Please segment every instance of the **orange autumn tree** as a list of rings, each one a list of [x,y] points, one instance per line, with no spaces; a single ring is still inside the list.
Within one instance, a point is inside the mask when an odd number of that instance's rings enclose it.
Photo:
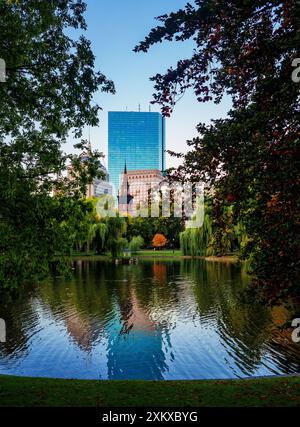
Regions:
[[[166,237],[162,234],[156,234],[153,239],[152,242],[152,246],[155,248],[162,248],[166,246],[167,242],[167,241]]]

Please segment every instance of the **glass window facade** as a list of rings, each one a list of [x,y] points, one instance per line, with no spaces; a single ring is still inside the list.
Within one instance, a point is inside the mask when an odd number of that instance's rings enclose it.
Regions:
[[[125,161],[127,166],[127,170],[134,170],[157,169],[163,172],[166,168],[165,161],[165,120],[160,113],[154,112],[108,112],[108,156],[110,179],[111,183],[115,186],[116,191],[119,189],[120,175],[124,170]]]

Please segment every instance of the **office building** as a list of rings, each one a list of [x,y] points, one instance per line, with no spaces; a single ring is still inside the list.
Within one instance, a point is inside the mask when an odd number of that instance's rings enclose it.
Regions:
[[[102,179],[95,178],[93,184],[93,196],[97,198],[101,196],[102,195],[112,195],[113,193],[113,189],[111,184],[109,181],[109,175],[107,170],[103,164],[100,165],[102,171],[104,175],[104,178]]]
[[[149,198],[151,193],[150,190],[154,191],[158,191],[160,184],[164,181],[164,177],[161,171],[156,169],[154,170],[145,170],[127,171],[127,177],[128,183],[130,187],[130,193],[133,197],[132,204],[132,211],[134,214],[143,207],[148,205]]]
[[[108,119],[108,156],[110,181],[115,187],[116,196],[120,186],[120,179],[126,162],[128,171],[137,170],[155,170],[164,171],[166,167],[165,162],[165,120],[160,113],[154,112],[109,112]]]

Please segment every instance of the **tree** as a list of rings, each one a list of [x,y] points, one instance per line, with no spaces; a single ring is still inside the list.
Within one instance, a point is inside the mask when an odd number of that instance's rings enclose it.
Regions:
[[[97,204],[101,197],[97,198],[92,198],[92,197],[82,201],[83,206],[85,207],[84,211],[84,215],[82,221],[77,225],[76,234],[75,250],[78,252],[85,250],[88,255],[90,250],[94,251],[99,254],[106,250],[105,245],[107,238],[108,231],[106,222],[98,215],[97,210]]]
[[[198,124],[199,136],[188,142],[191,150],[185,155],[179,155],[183,161],[182,167],[173,171],[173,178],[184,180],[204,181],[215,189],[215,203],[214,220],[219,229],[218,245],[221,241],[224,227],[223,207],[232,206],[234,223],[242,222],[248,237],[243,256],[252,259],[253,285],[268,302],[275,302],[282,298],[300,298],[300,234],[299,165],[300,153],[299,92],[300,86],[292,80],[293,60],[300,55],[300,20],[300,2],[295,0],[255,1],[195,0],[195,5],[187,4],[185,8],[173,13],[159,17],[161,25],[151,31],[149,35],[135,50],[146,52],[153,44],[166,40],[184,41],[191,38],[195,39],[195,49],[192,58],[178,61],[177,67],[168,69],[165,75],[157,74],[153,79],[155,86],[154,102],[160,105],[165,116],[170,116],[177,101],[189,88],[193,89],[199,102],[213,101],[218,104],[225,93],[231,95],[233,106],[226,119],[213,121],[210,125]]]
[[[164,234],[169,241],[172,242],[174,247],[179,247],[179,235],[184,229],[184,222],[181,218],[177,218],[173,216],[164,218],[164,217],[153,218],[151,217],[137,217],[133,218],[131,217],[127,217],[127,236],[129,240],[135,236],[141,236],[144,240],[145,246],[151,246],[153,236],[157,233]]]
[[[121,251],[128,245],[128,243],[125,237],[126,233],[126,223],[125,218],[118,215],[115,217],[109,217],[105,219],[106,229],[106,236],[107,236],[105,245],[107,249],[111,252],[112,257],[116,258],[120,255]]]
[[[129,244],[129,247],[132,252],[135,253],[141,250],[141,249],[144,245],[144,239],[140,236],[133,236]]]
[[[213,234],[211,217],[206,213],[204,218],[204,222],[202,227],[198,228],[188,228],[180,234],[180,244],[183,255],[195,256],[199,256],[208,255],[208,251],[209,247]]]
[[[25,281],[37,279],[48,274],[52,262],[67,259],[75,242],[78,223],[82,221],[88,206],[82,203],[81,198],[85,191],[86,185],[95,176],[101,176],[98,159],[102,154],[89,152],[84,164],[77,155],[68,156],[63,153],[62,146],[71,130],[79,142],[74,146],[87,150],[86,142],[80,140],[83,126],[97,126],[99,107],[91,102],[96,91],[114,92],[113,84],[102,73],[94,71],[94,58],[89,41],[82,35],[73,39],[68,34],[75,34],[70,29],[82,33],[87,29],[83,14],[87,5],[81,0],[20,0],[16,1],[0,1],[0,30],[1,36],[0,57],[6,62],[6,83],[0,83],[0,287],[17,287]],[[71,162],[75,172],[74,180],[70,183],[63,177],[67,162]],[[53,191],[56,197],[49,197]]]
[[[152,242],[152,246],[155,248],[162,248],[166,246],[167,242],[167,241],[166,237],[162,234],[156,234],[153,239]]]
[[[195,256],[224,256],[234,252],[239,253],[247,242],[248,236],[246,235],[243,223],[233,224],[232,207],[223,207],[223,211],[219,211],[218,216],[214,217],[216,208],[216,201],[214,201],[211,206],[206,206],[206,211],[204,217],[204,221],[202,226],[198,228],[188,228],[180,234],[180,243],[181,249],[184,255]],[[217,217],[218,221],[214,220],[212,219]]]

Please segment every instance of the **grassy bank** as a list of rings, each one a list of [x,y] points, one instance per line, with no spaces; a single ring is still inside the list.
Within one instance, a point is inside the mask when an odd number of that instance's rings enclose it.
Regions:
[[[170,249],[159,250],[149,249],[143,249],[137,253],[138,255],[143,256],[148,256],[146,255],[155,256],[171,256],[169,255],[178,256],[182,256],[182,254],[181,250],[177,249],[174,250]]]
[[[162,259],[167,260],[174,259],[194,259],[190,256],[184,256],[180,250],[157,250],[155,251],[150,249],[148,250],[142,250],[131,256],[139,259]],[[109,253],[101,255],[99,255],[92,253],[87,254],[83,253],[77,253],[72,256],[73,261],[74,260],[108,261],[113,259]],[[217,257],[215,256],[207,257],[199,256],[193,258],[195,259],[204,259],[207,261],[217,262],[234,263],[238,262],[238,255],[225,255],[227,256]]]
[[[198,407],[225,406],[229,407],[252,406],[300,406],[300,377],[276,378],[268,378],[248,380],[220,381],[96,381],[70,380],[40,379],[0,376],[0,406],[69,406],[104,407],[108,406],[137,407],[170,407],[174,406],[183,407],[193,406]]]
[[[160,258],[164,257],[162,258],[168,257],[166,258],[175,257],[181,257],[183,253],[179,250],[156,250],[150,249],[148,250],[141,250],[134,254],[132,254],[132,257],[141,258],[145,257],[148,258]],[[87,254],[85,253],[74,253],[72,257],[74,259],[82,259],[99,258],[100,260],[108,259],[106,260],[112,259],[111,254],[109,253],[98,255],[94,253],[91,252]]]

